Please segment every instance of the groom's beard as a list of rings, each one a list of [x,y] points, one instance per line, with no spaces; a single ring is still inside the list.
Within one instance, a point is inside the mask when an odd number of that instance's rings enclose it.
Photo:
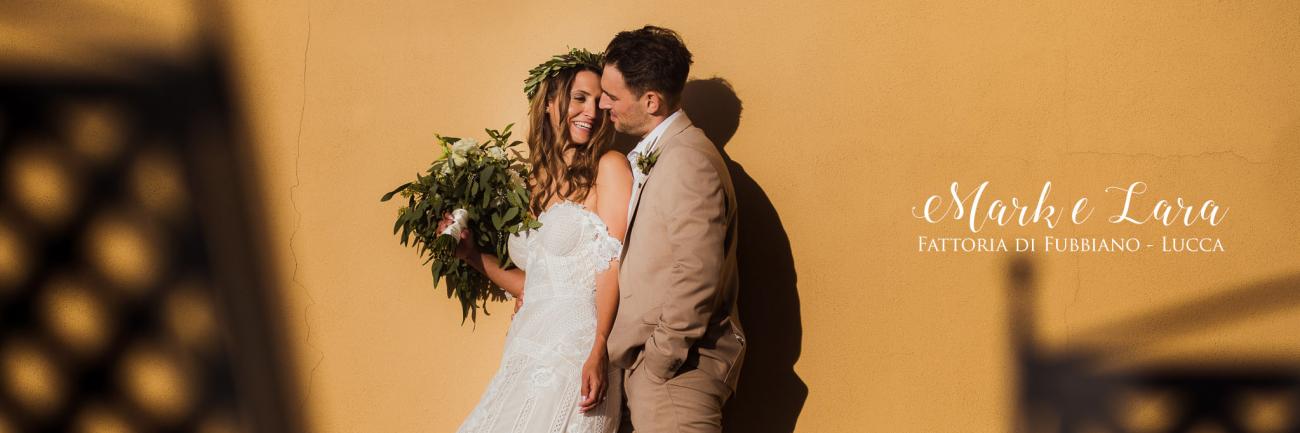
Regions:
[[[615,123],[615,130],[620,133],[637,138],[639,140],[643,138],[648,134],[648,130],[646,131],[640,131],[636,126],[623,123]]]
[[[644,138],[654,128],[650,125],[651,117],[647,114],[643,113],[638,119],[632,119],[627,116],[621,116],[619,121],[614,121],[615,130],[620,133],[635,137],[639,140]]]

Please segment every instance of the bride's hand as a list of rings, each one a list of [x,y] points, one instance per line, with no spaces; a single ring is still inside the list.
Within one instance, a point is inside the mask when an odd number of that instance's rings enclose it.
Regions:
[[[467,260],[478,255],[477,243],[473,241],[473,233],[470,229],[466,228],[461,231],[459,238],[459,242],[455,252],[456,256],[462,260]],[[442,220],[439,223],[437,230],[439,233],[443,232],[446,228],[454,222],[450,213],[444,213]]]
[[[608,358],[606,350],[599,348],[592,353],[582,367],[581,383],[582,400],[579,404],[581,412],[585,412],[595,407],[604,401],[607,388],[607,382],[606,369]]]

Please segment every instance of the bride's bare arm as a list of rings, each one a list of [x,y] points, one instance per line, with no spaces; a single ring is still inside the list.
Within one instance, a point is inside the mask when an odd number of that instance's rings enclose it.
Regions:
[[[466,262],[489,278],[493,282],[502,288],[512,296],[516,298],[522,297],[525,278],[525,272],[520,268],[503,269],[499,264],[495,255],[480,252],[476,249],[465,257]]]
[[[472,233],[467,229],[462,232],[462,240],[458,246],[456,253],[459,258],[486,276],[494,283],[501,287],[508,293],[516,298],[522,298],[525,275],[524,271],[518,268],[504,269],[499,265],[497,258],[493,254],[481,252],[472,240]],[[438,230],[440,232],[451,223],[451,218],[448,214],[439,225]]]
[[[621,241],[626,231],[628,206],[631,195],[632,175],[629,163],[619,152],[611,151],[603,155],[599,162],[600,166],[596,183],[597,202],[595,211],[607,228],[610,236]],[[611,330],[618,302],[618,270],[617,263],[612,263],[607,270],[597,275],[596,289],[597,293],[597,343],[603,353],[605,340]]]
[[[596,334],[594,343],[586,365],[584,365],[582,389],[584,398],[579,407],[584,411],[596,406],[603,398],[607,386],[604,374],[608,358],[607,349],[607,339],[612,327],[619,300],[618,275],[617,261],[612,261],[607,269],[596,276]],[[595,212],[606,226],[610,236],[621,241],[626,231],[628,207],[632,188],[632,173],[627,158],[618,152],[610,151],[601,156],[595,188],[596,198]]]

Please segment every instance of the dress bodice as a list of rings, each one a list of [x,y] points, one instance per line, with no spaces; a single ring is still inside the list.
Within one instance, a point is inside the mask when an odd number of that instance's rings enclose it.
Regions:
[[[520,234],[512,235],[508,241],[509,253],[513,262],[526,272],[525,287],[526,298],[530,300],[542,299],[551,297],[594,296],[596,275],[606,270],[621,251],[621,242],[610,235],[607,227],[597,215],[580,204],[569,201],[561,201],[541,213],[537,219],[543,224],[540,228]]]

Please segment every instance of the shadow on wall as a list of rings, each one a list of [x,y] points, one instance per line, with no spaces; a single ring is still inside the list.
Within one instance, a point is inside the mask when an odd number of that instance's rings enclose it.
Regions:
[[[741,289],[739,301],[740,315],[749,345],[736,395],[731,398],[724,410],[724,431],[767,433],[793,432],[808,394],[808,388],[793,370],[801,352],[802,328],[797,280],[788,236],[775,208],[761,186],[724,150],[738,129],[743,105],[726,79],[716,78],[689,81],[684,88],[683,107],[695,125],[703,130],[724,156],[736,191],[739,210],[739,231],[738,260]]]
[[[1009,332],[1014,352],[1017,382],[1017,407],[1012,423],[1013,432],[1163,432],[1176,433],[1208,431],[1239,432],[1300,432],[1300,360],[1270,357],[1257,358],[1245,357],[1223,361],[1188,358],[1144,363],[1139,365],[1115,367],[1116,360],[1130,359],[1164,340],[1207,329],[1230,326],[1253,317],[1300,309],[1300,273],[1236,287],[1208,297],[1157,310],[1081,333],[1076,339],[1084,342],[1053,350],[1042,344],[1035,334],[1035,273],[1033,264],[1026,256],[1012,259],[1008,269]]]

